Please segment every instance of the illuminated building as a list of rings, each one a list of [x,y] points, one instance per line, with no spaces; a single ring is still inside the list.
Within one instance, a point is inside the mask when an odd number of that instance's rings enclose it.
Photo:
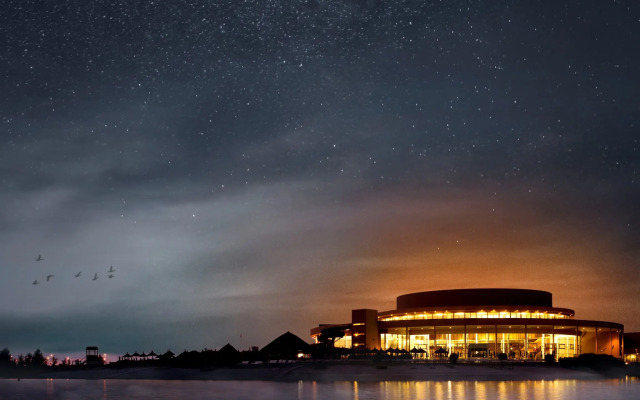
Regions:
[[[311,336],[317,342],[333,335],[336,347],[379,349],[385,350],[394,349],[411,351],[415,357],[435,358],[448,356],[454,352],[462,359],[485,358],[495,358],[502,353],[511,359],[543,360],[546,355],[552,355],[556,358],[573,357],[587,353],[606,354],[622,359],[624,326],[618,323],[575,319],[575,312],[570,309],[553,307],[551,292],[523,289],[458,289],[421,292],[398,296],[396,310],[379,312],[371,309],[352,310],[352,323],[324,325],[311,329]]]
[[[640,332],[633,332],[629,333],[624,333],[624,361],[628,363],[640,363],[640,358],[639,354],[640,350]]]

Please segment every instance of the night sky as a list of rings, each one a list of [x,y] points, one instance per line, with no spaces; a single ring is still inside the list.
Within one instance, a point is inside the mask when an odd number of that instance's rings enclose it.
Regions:
[[[394,309],[396,296],[416,291],[480,287],[526,288],[552,291],[555,306],[576,309],[576,318],[619,322],[629,331],[640,331],[640,51],[640,4],[636,1],[517,1],[247,0],[62,1],[6,0],[0,18],[0,345],[17,354],[35,350],[64,355],[94,344],[107,354],[209,348],[263,346],[288,330],[309,341],[309,329],[321,323],[349,322],[354,308]]]

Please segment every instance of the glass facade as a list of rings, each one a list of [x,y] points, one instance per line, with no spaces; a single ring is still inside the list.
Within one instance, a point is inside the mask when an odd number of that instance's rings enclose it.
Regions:
[[[555,359],[578,356],[583,353],[594,352],[597,338],[600,354],[608,354],[617,357],[621,356],[620,340],[621,330],[609,328],[599,328],[591,327],[560,326],[550,325],[454,325],[443,327],[437,326],[433,327],[401,328],[390,329],[385,333],[380,334],[380,347],[384,350],[405,350],[413,353],[414,358],[438,359],[448,357],[455,352],[461,359],[474,359],[497,358],[502,352],[507,359],[516,360],[544,361],[546,355],[552,355]]]
[[[351,348],[352,346],[352,336],[348,335],[346,335],[341,338],[337,339],[334,344],[334,347],[339,348]]]
[[[497,311],[492,311],[456,312],[441,312],[437,311],[429,312],[399,313],[393,313],[379,317],[379,321],[426,320],[459,319],[490,318],[500,319],[511,318],[523,318],[546,319],[572,319],[573,315],[568,313],[554,312],[506,311]]]

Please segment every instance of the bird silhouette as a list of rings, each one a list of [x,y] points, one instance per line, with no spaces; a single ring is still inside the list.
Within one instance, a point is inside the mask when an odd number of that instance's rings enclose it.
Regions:
[[[40,253],[36,259],[36,261],[41,261],[45,259],[41,256],[41,255]]]
[[[109,270],[107,272],[111,273],[115,272],[115,270],[112,265]]]
[[[94,281],[98,279],[98,275],[99,274],[95,273],[94,278],[91,280],[95,280]]]
[[[114,274],[109,274],[108,277],[110,279],[114,277]]]
[[[33,280],[35,281],[31,284],[33,285],[37,285],[40,283],[36,280]]]
[[[77,277],[80,277],[81,273],[82,272],[79,272],[73,276]]]
[[[51,274],[49,275],[47,275],[46,280],[48,283],[49,281],[49,280],[53,277],[55,276]]]

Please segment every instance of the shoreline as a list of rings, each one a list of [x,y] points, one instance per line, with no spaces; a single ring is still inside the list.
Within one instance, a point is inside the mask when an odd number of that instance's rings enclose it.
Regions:
[[[36,371],[22,371],[10,375],[1,374],[0,379],[56,379],[107,380],[115,379],[130,380],[244,380],[281,381],[285,382],[298,381],[315,381],[319,382],[356,381],[364,382],[379,381],[519,381],[542,380],[587,380],[638,377],[640,368],[634,366],[601,372],[588,368],[567,368],[554,365],[529,365],[507,364],[486,365],[468,364],[374,364],[369,362],[356,364],[330,363],[297,363],[274,366],[243,366],[196,369],[165,367],[135,367],[115,368],[103,367],[72,370]]]

